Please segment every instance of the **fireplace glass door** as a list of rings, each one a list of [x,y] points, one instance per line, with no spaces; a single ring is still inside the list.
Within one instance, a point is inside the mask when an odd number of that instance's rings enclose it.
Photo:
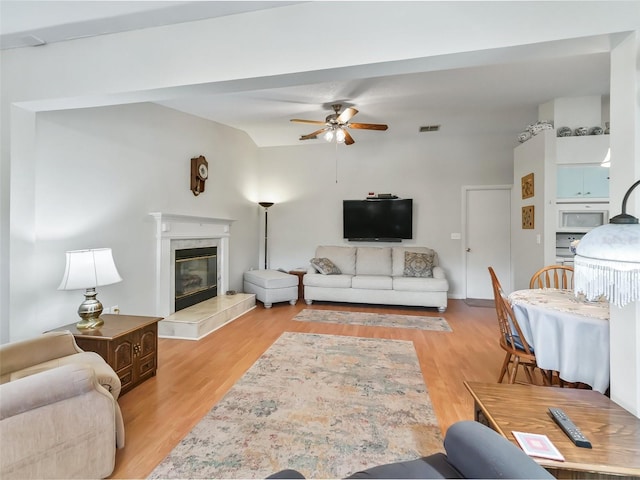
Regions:
[[[194,305],[217,295],[217,247],[207,247],[205,248],[181,249],[175,251],[175,311],[181,310],[189,306]]]

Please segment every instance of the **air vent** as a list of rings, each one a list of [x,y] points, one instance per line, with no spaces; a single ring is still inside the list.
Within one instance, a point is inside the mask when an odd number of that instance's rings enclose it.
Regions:
[[[440,127],[440,125],[430,125],[426,126],[423,126],[419,127],[419,132],[421,133],[428,132],[432,132],[439,131]]]

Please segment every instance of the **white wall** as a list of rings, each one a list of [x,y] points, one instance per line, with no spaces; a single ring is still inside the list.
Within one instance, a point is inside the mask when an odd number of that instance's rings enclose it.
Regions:
[[[241,290],[242,272],[257,261],[258,218],[252,199],[257,193],[256,161],[258,149],[243,132],[152,104],[131,105],[42,113],[37,115],[35,166],[33,255],[25,266],[28,275],[16,275],[13,282],[15,311],[20,312],[21,321],[11,323],[12,338],[21,338],[77,320],[75,311],[83,298],[81,291],[56,291],[64,270],[65,250],[104,247],[112,247],[117,267],[123,279],[121,283],[98,288],[98,297],[105,307],[118,304],[122,313],[144,315],[153,314],[155,303],[155,222],[149,212],[162,212],[236,219],[231,228],[230,253],[230,288]],[[205,192],[196,197],[190,190],[190,158],[203,154],[209,162],[210,175]],[[15,261],[13,267],[19,271],[21,262]]]
[[[450,232],[461,232],[461,190],[463,185],[508,183],[512,176],[512,151],[518,129],[535,118],[535,111],[480,112],[448,118],[439,133],[418,134],[400,145],[386,142],[383,132],[353,132],[356,139],[368,138],[350,147],[318,141],[295,147],[257,149],[245,133],[153,104],[139,104],[37,113],[32,165],[25,166],[26,184],[32,187],[25,211],[33,210],[33,219],[26,224],[23,248],[33,253],[13,261],[12,306],[23,321],[11,323],[11,335],[15,340],[76,320],[75,311],[83,298],[80,291],[56,291],[64,270],[65,250],[111,246],[123,282],[97,289],[105,307],[117,304],[124,314],[153,314],[155,266],[155,226],[150,211],[236,219],[231,229],[230,288],[242,291],[242,271],[261,267],[263,210],[255,204],[264,199],[277,203],[269,211],[270,267],[287,269],[307,265],[318,244],[342,244],[342,199],[364,198],[368,192],[391,193],[414,200],[414,239],[404,243],[429,246],[437,250],[451,281],[451,297],[460,297],[463,277],[459,240],[450,240]],[[202,154],[209,160],[210,176],[204,193],[195,198],[189,189],[190,158]],[[20,226],[20,216],[13,221]]]
[[[628,189],[640,176],[640,30],[626,36],[612,51],[612,73],[611,77],[612,91],[610,104],[612,126],[618,126],[611,134],[611,211],[615,214],[621,213],[622,200]],[[619,309],[611,307],[610,332],[611,354],[611,399],[640,418],[640,300]],[[640,217],[640,188],[637,187],[631,194],[628,200],[626,213]],[[635,97],[635,103],[628,100]]]
[[[545,262],[545,245],[543,241],[545,230],[545,212],[544,189],[546,177],[546,156],[551,154],[555,157],[555,148],[549,148],[550,139],[555,146],[555,132],[544,131],[514,148],[514,168],[512,182],[514,186],[512,193],[512,252],[513,290],[528,288],[530,278]],[[522,177],[531,173],[534,175],[534,197],[522,199],[521,182]],[[522,229],[522,207],[534,205],[534,229]],[[537,242],[538,235],[542,241]]]
[[[480,111],[453,117],[442,112],[442,128],[440,132],[418,134],[402,143],[385,142],[384,132],[368,132],[354,131],[355,145],[336,147],[321,140],[308,141],[299,147],[267,148],[259,149],[261,190],[265,199],[276,203],[269,211],[269,245],[270,267],[287,269],[307,265],[318,244],[340,245],[346,242],[342,237],[342,199],[364,199],[369,192],[388,193],[414,200],[414,240],[405,240],[403,244],[428,246],[438,251],[440,262],[450,278],[450,297],[459,298],[463,295],[464,281],[460,240],[451,240],[450,233],[463,232],[461,194],[464,185],[510,184],[513,177],[513,149],[517,142],[517,132],[530,121],[536,121],[536,108],[523,111],[490,112]],[[366,135],[367,142],[357,142]]]

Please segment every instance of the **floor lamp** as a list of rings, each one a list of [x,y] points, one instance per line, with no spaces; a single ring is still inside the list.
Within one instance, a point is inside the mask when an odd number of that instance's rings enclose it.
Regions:
[[[264,207],[265,211],[265,221],[264,244],[264,265],[265,271],[267,268],[268,248],[268,208],[275,204],[272,202],[259,202],[260,206]]]

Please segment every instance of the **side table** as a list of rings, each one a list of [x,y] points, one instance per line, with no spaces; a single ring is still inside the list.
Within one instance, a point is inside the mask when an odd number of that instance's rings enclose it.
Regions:
[[[303,301],[304,297],[304,291],[303,278],[306,273],[306,270],[296,269],[292,270],[291,269],[288,273],[292,275],[296,275],[298,278],[298,299]]]
[[[534,459],[558,479],[592,478],[609,479],[622,475],[640,479],[640,420],[599,392],[589,390],[513,384],[489,384],[464,381],[465,386],[474,400],[475,420],[487,425],[517,445],[513,431],[545,434],[565,457],[564,462],[540,458]],[[592,443],[593,448],[580,448],[574,445],[548,414],[548,407],[561,407]]]
[[[57,328],[51,331],[59,331],[68,330],[73,334],[77,344],[82,350],[95,352],[102,356],[113,369],[121,380],[122,386],[121,395],[126,393],[133,388],[156,374],[157,364],[157,324],[163,317],[153,317],[126,315],[106,314],[101,316],[105,324],[96,330],[79,330],[74,323]]]

